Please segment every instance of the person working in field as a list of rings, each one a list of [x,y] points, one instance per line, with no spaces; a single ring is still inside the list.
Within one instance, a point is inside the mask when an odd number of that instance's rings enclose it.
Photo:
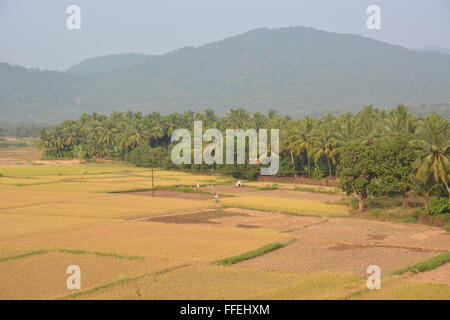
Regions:
[[[214,200],[216,203],[220,202],[219,198],[219,194],[217,190],[214,186],[211,186],[212,190],[212,194],[214,198]]]

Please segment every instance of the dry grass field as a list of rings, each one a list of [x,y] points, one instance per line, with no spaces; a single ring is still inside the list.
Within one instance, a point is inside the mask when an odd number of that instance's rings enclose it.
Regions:
[[[235,207],[268,211],[281,212],[290,214],[307,215],[330,216],[348,216],[349,209],[345,206],[322,203],[318,201],[308,200],[300,200],[282,197],[270,198],[259,196],[242,196],[244,197],[239,197],[224,199],[223,203],[228,206]]]
[[[352,217],[348,206],[335,204],[342,196],[328,187],[317,189],[279,183],[276,190],[267,190],[267,183],[251,183],[242,188],[232,188],[230,179],[218,176],[194,175],[182,172],[155,170],[155,182],[158,187],[170,187],[170,190],[157,190],[155,199],[151,195],[151,171],[118,163],[100,164],[53,163],[33,166],[26,158],[16,163],[4,160],[0,168],[0,299],[342,299],[450,299],[450,287],[447,265],[423,273],[392,276],[392,272],[447,252],[450,248],[450,237],[441,229],[425,226],[365,220]],[[366,288],[366,268],[373,264],[379,265],[383,273],[383,288],[372,292]],[[69,290],[66,286],[68,265],[78,265],[81,269],[81,290]],[[213,201],[212,190],[221,193],[220,202]],[[233,261],[223,266],[223,261]]]

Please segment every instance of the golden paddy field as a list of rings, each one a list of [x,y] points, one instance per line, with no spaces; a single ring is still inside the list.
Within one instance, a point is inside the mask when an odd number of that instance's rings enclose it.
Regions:
[[[449,237],[435,230],[417,232],[406,226],[386,223],[384,229],[370,222],[353,229],[352,237],[345,238],[347,247],[339,245],[339,233],[331,236],[330,226],[335,223],[340,229],[350,219],[348,206],[331,204],[339,195],[328,195],[296,191],[260,191],[261,184],[251,183],[242,190],[231,188],[231,180],[225,177],[210,175],[194,175],[183,172],[154,170],[154,182],[159,187],[191,187],[193,193],[157,190],[155,199],[150,193],[138,194],[133,192],[151,189],[151,170],[120,164],[73,164],[69,165],[19,165],[0,166],[0,299],[315,299],[408,299],[425,298],[450,299],[450,283],[433,283],[412,281],[406,276],[389,276],[382,290],[370,291],[366,289],[366,278],[343,267],[341,271],[300,272],[277,266],[276,270],[270,268],[271,252],[236,264],[225,266],[216,263],[223,259],[245,255],[270,245],[280,246],[273,259],[296,259],[294,263],[317,260],[295,255],[306,246],[328,250],[351,250],[352,246],[374,246],[378,243],[370,237],[375,232],[394,230],[397,237],[417,239],[415,250],[433,250],[442,252],[442,246],[432,247],[434,243],[446,244]],[[66,270],[69,265],[79,265],[82,271],[82,290],[66,289]],[[209,192],[211,185],[220,185],[225,191],[217,204]],[[280,184],[280,189],[292,190],[293,186]],[[193,189],[197,185],[204,186],[199,190]],[[347,217],[337,221],[334,217]],[[406,248],[402,254],[410,255]],[[386,245],[382,250],[390,250]],[[359,251],[355,251],[355,260]]]

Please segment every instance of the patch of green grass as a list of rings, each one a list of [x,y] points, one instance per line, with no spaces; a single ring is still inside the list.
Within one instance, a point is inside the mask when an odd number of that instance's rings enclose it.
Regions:
[[[310,192],[326,194],[338,194],[339,192],[337,191],[327,190],[319,188],[305,187],[295,187],[291,190],[297,191]]]
[[[434,257],[428,260],[423,261],[416,264],[403,269],[398,270],[393,273],[395,275],[401,275],[407,273],[414,273],[414,274],[431,270],[435,269],[445,264],[450,262],[450,252],[448,252]]]
[[[281,248],[286,246],[286,244],[278,243],[272,243],[267,245],[266,245],[257,249],[240,255],[231,257],[217,261],[216,260],[215,264],[220,265],[227,266],[235,264],[239,262],[247,260],[263,255],[267,253]]]
[[[138,256],[126,256],[112,253],[96,252],[92,252],[84,250],[57,249],[53,249],[55,250],[38,250],[30,252],[15,256],[0,258],[0,262],[1,262],[18,259],[36,255],[44,254],[52,252],[56,252],[72,254],[93,254],[99,257],[112,257],[120,259],[139,260],[144,260],[144,257]]]
[[[57,252],[73,254],[93,254],[100,257],[112,257],[120,259],[139,260],[144,260],[144,257],[138,256],[125,256],[117,254],[112,253],[96,252],[92,252],[84,250],[80,250],[60,249],[56,249],[55,251]]]
[[[0,262],[8,261],[18,259],[27,257],[37,255],[44,254],[50,252],[47,250],[38,250],[30,252],[15,256],[0,258]]]
[[[450,225],[447,225],[442,227],[445,231],[450,232]]]
[[[0,141],[0,147],[12,147],[10,146],[17,147],[25,147],[29,145],[27,143],[19,142]]]
[[[211,194],[211,192],[194,188],[194,186],[159,186],[155,188],[157,189],[155,190],[162,190],[180,192],[191,193],[210,194]]]
[[[403,217],[400,217],[394,220],[397,222],[406,223],[417,223],[418,221],[418,217],[414,216],[407,216]]]
[[[375,219],[386,221],[390,221],[404,223],[419,223],[419,215],[415,212],[407,212],[401,209],[397,210],[377,209],[373,209],[366,212],[364,218]]]
[[[269,185],[262,187],[258,187],[257,189],[261,191],[276,190],[278,190],[279,189],[278,184],[271,184],[273,185]]]
[[[135,189],[122,190],[114,191],[110,191],[106,193],[112,194],[127,193],[142,192],[151,191],[154,189],[152,188],[133,188]]]

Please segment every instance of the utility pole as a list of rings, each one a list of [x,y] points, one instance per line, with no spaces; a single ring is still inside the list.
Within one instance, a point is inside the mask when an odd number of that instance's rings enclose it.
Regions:
[[[152,165],[152,196],[154,199],[155,195],[154,182],[154,169]]]

